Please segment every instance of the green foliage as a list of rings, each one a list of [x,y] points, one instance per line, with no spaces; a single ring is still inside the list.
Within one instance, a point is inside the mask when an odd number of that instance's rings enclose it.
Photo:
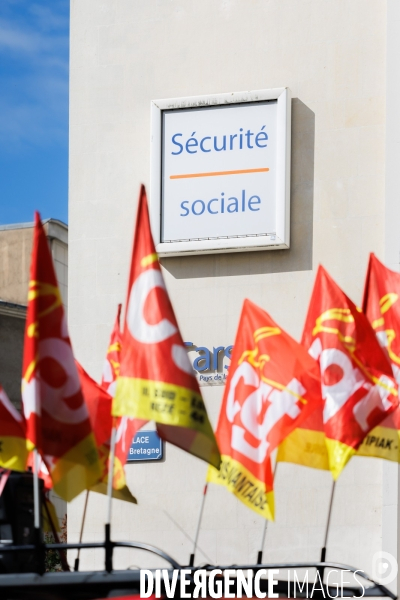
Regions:
[[[57,550],[47,550],[45,556],[45,572],[55,572],[62,571],[62,568],[60,559],[59,554]],[[44,532],[44,542],[47,544],[51,544],[55,543],[53,534],[49,532]]]
[[[63,571],[58,550],[47,550],[45,557],[45,572],[59,572]],[[63,543],[67,543],[67,515],[65,515],[62,522],[61,528],[61,532],[59,536],[59,541]],[[55,542],[53,534],[50,532],[44,532],[44,542],[47,544],[54,544]]]

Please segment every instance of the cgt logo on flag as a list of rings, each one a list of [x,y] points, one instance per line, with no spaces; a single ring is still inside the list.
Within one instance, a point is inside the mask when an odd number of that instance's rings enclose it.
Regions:
[[[356,343],[355,338],[351,335],[343,335],[335,322],[342,322],[354,325],[354,318],[349,309],[332,309],[327,311],[319,317],[313,330],[313,336],[323,332],[337,335],[339,341],[343,343],[347,352],[335,347],[322,349],[321,339],[317,337],[310,348],[309,353],[320,361],[321,370],[323,374],[322,385],[322,395],[325,402],[323,413],[324,423],[329,422],[355,393],[359,390],[357,402],[352,406],[352,410],[355,420],[363,431],[369,431],[368,423],[371,413],[377,409],[383,412],[388,411],[393,408],[392,403],[389,399],[393,389],[393,382],[389,377],[382,375],[378,378],[366,379],[363,373],[363,366],[354,354]],[[350,327],[347,332],[350,334]],[[351,410],[349,406],[346,410]]]
[[[216,434],[222,457],[222,465],[219,473],[210,468],[208,474],[208,480],[225,486],[248,506],[266,518],[273,519],[273,479],[269,455],[298,424],[322,404],[320,393],[320,379],[318,366],[303,347],[278,326],[267,313],[247,299],[243,307],[235,343]]]
[[[400,274],[387,268],[378,260],[374,254],[371,253],[366,278],[363,302],[363,310],[371,324],[375,332],[380,344],[385,350],[391,363],[394,374],[398,383],[400,383],[400,304],[399,300],[400,294]]]
[[[28,449],[35,449],[40,453],[50,472],[55,491],[66,501],[70,501],[83,490],[97,481],[101,473],[98,454],[87,408],[84,399],[68,333],[67,324],[49,245],[38,213],[36,213],[30,276],[24,346],[22,392]]]
[[[245,350],[238,362],[239,366],[234,373],[230,383],[226,406],[226,414],[228,419],[232,424],[231,447],[258,464],[264,462],[274,437],[274,430],[284,418],[295,420],[301,413],[300,404],[307,404],[307,400],[301,396],[307,391],[296,378],[292,378],[286,386],[274,380],[267,376],[266,367],[272,358],[260,348],[261,342],[267,338],[282,334],[281,330],[277,327],[263,327],[256,330],[253,335],[255,347],[252,351]],[[247,386],[248,396],[241,394],[238,388],[242,385]],[[241,421],[239,425],[234,423],[237,412],[241,412]],[[258,442],[250,443],[253,438]]]
[[[321,391],[324,402],[323,419],[331,472],[335,480],[350,458],[358,448],[367,434],[398,406],[397,384],[394,379],[391,367],[366,317],[343,292],[321,265],[317,274],[302,339],[304,345],[319,363],[321,371]]]
[[[137,426],[133,428],[132,435],[146,422],[154,420],[160,437],[217,467],[220,465],[220,455],[199,387],[187,355],[165,284],[152,237],[145,188],[141,186],[126,306],[125,324],[122,341],[120,373],[117,382],[117,388],[112,407],[113,416],[137,418]]]
[[[397,384],[400,382],[400,274],[385,267],[375,256],[371,253],[367,272],[363,302],[363,310],[369,320],[384,351],[388,356]],[[393,461],[400,462],[400,408],[398,407],[390,414],[365,438],[358,451],[358,455],[378,457]]]

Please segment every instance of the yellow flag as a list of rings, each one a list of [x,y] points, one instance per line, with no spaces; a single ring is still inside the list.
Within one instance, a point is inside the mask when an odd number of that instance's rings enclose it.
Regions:
[[[4,468],[19,471],[25,471],[28,457],[28,451],[26,447],[25,426],[24,420],[12,404],[0,384],[0,466]]]

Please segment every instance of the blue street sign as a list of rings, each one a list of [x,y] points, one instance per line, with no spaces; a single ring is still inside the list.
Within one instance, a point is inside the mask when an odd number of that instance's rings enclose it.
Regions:
[[[135,435],[128,453],[127,461],[130,462],[154,460],[161,460],[163,457],[163,442],[156,431],[139,431]]]

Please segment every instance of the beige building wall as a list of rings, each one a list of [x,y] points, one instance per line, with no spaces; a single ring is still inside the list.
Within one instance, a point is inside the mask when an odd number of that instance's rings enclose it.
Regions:
[[[33,239],[33,224],[28,224],[22,228],[18,225],[8,226],[0,231],[0,299],[12,303],[26,305],[29,281],[29,275],[30,261]]]
[[[27,305],[27,299],[34,227],[33,222],[13,225],[0,225],[0,300],[16,304]],[[43,223],[53,257],[57,277],[64,304],[67,307],[68,267],[68,227],[63,223],[54,219],[47,219]]]
[[[139,185],[150,181],[150,99],[251,90],[289,86],[292,97],[291,250],[162,259],[163,271],[184,338],[208,347],[232,344],[243,299],[247,297],[265,308],[281,326],[298,339],[301,334],[316,269],[321,262],[351,298],[360,303],[369,251],[385,259],[385,146],[387,1],[381,0],[71,0],[70,139],[70,241],[69,322],[75,353],[89,373],[98,380],[118,302],[125,300]],[[144,541],[158,545],[185,565],[191,551],[207,465],[168,445],[164,464],[127,465],[128,482],[140,505],[113,504],[113,538]],[[330,474],[281,463],[276,476],[276,522],[268,526],[264,557],[265,561],[319,560],[326,520],[331,483]],[[373,554],[382,548],[382,508],[384,491],[381,460],[357,458],[350,461],[337,485],[327,557],[371,571]],[[225,490],[214,486],[208,495],[196,562],[239,563],[255,562],[261,539],[263,522]],[[105,499],[91,494],[84,539],[102,539],[106,513]],[[69,540],[78,538],[84,499],[79,497],[69,508]],[[223,388],[202,388],[212,422],[216,424]],[[152,560],[122,551],[115,556],[117,567],[158,564]],[[83,568],[103,565],[100,554],[89,553],[81,558]]]
[[[67,226],[60,222],[51,219],[44,223],[45,231],[49,242],[57,279],[63,302],[64,307],[68,314],[68,230]]]

